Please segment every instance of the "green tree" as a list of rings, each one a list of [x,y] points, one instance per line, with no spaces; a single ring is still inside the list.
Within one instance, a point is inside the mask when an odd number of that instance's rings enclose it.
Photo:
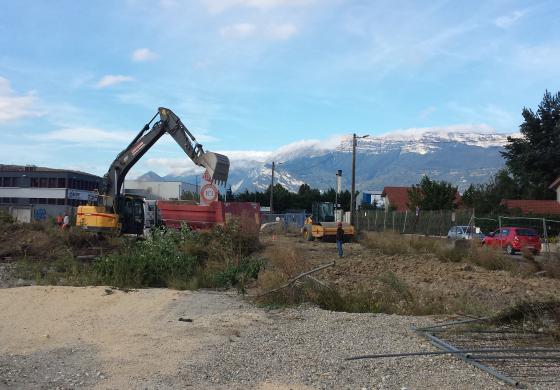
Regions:
[[[450,183],[443,181],[437,181],[429,179],[429,177],[424,176],[418,185],[414,185],[408,192],[409,198],[409,208],[414,211],[417,205],[423,210],[449,210],[456,207],[455,203],[457,191],[457,187],[452,186]]]
[[[464,193],[462,199],[463,204],[468,207],[473,208],[479,213],[486,214],[492,214],[505,211],[500,202],[504,199],[516,199],[519,195],[519,189],[517,184],[507,169],[502,169],[496,173],[488,183],[476,185],[470,185]]]
[[[518,196],[525,199],[554,199],[554,192],[547,188],[560,174],[560,92],[553,95],[547,90],[536,112],[524,107],[522,114],[525,121],[520,125],[521,138],[508,137],[508,143],[502,153],[506,161],[506,165],[512,174],[514,179],[521,191]]]

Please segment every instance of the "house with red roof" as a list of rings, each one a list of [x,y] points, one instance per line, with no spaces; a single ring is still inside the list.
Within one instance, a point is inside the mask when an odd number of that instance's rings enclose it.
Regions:
[[[504,199],[501,203],[510,210],[520,210],[524,214],[546,215],[551,214],[560,215],[560,177],[558,177],[548,188],[557,192],[557,200],[520,200]]]
[[[556,200],[517,200],[505,199],[501,201],[505,207],[511,210],[520,210],[524,214],[546,215],[551,214],[560,214],[560,203]]]
[[[384,187],[381,196],[384,200],[385,210],[393,209],[397,211],[404,211],[409,209],[408,204],[409,200],[408,191],[412,189],[412,187]]]
[[[389,210],[404,211],[409,210],[409,191],[412,190],[412,187],[396,187],[390,186],[384,188],[381,196],[384,201],[385,210]],[[460,194],[457,191],[455,198],[455,207],[460,207],[462,198]]]

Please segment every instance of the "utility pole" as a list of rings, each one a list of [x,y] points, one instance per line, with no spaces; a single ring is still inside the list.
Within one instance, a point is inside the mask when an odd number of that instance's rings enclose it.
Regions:
[[[339,206],[339,200],[338,198],[341,191],[341,184],[342,170],[337,170],[336,177],[337,175],[337,188],[335,196],[335,209],[337,212],[340,207]]]
[[[270,212],[272,215],[273,211],[273,197],[274,179],[275,163],[276,162],[272,161],[272,170],[271,179],[270,198]]]
[[[352,163],[351,186],[351,192],[350,215],[350,221],[351,225],[355,226],[355,170],[356,154],[356,150],[357,138],[356,133],[353,133],[352,144]]]
[[[350,219],[351,225],[355,226],[356,203],[355,194],[355,172],[356,158],[356,154],[357,138],[365,138],[370,135],[358,136],[353,132],[352,145],[352,165],[351,186],[351,190]]]

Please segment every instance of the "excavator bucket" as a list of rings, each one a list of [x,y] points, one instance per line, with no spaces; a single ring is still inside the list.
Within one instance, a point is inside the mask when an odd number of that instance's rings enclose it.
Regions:
[[[228,158],[224,155],[216,153],[210,152],[203,152],[199,157],[199,161],[202,166],[204,166],[211,177],[213,182],[215,182],[220,185],[225,185],[227,181],[229,172],[230,163]]]

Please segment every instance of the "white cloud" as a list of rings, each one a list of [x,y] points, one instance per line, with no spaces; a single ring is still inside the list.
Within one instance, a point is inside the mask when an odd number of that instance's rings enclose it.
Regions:
[[[0,76],[0,123],[14,121],[23,118],[41,116],[40,112],[36,111],[33,107],[37,99],[33,91],[21,96],[14,95],[9,80]]]
[[[118,141],[130,142],[134,138],[135,134],[134,132],[126,131],[111,131],[90,127],[74,127],[72,128],[64,128],[45,133],[40,136],[41,140],[52,141],[60,141],[66,143],[79,144],[90,143],[92,142],[97,144],[105,142]]]
[[[125,82],[129,82],[134,80],[131,76],[117,75],[104,75],[99,81],[96,85],[97,88],[104,88],[115,85]]]
[[[298,32],[298,28],[294,25],[289,23],[284,23],[286,24],[281,24],[273,25],[268,28],[268,34],[271,38],[284,40],[290,38]]]
[[[248,23],[239,23],[223,27],[220,31],[220,36],[227,38],[244,38],[249,36],[253,34],[256,30],[256,26],[252,24]]]
[[[169,173],[177,175],[182,174],[191,174],[202,173],[204,169],[196,165],[186,156],[183,158],[147,158],[146,165],[152,169],[157,169],[161,167],[163,172]]]
[[[495,25],[501,28],[505,29],[510,27],[526,13],[522,11],[517,10],[507,15],[504,15],[499,17],[494,21]]]
[[[158,58],[158,55],[154,52],[152,51],[148,48],[140,48],[133,51],[132,56],[132,60],[136,62],[142,62],[154,60]]]
[[[314,2],[314,0],[206,0],[207,7],[212,12],[221,12],[234,7],[242,7],[262,9],[267,9],[290,6],[303,6]]]

